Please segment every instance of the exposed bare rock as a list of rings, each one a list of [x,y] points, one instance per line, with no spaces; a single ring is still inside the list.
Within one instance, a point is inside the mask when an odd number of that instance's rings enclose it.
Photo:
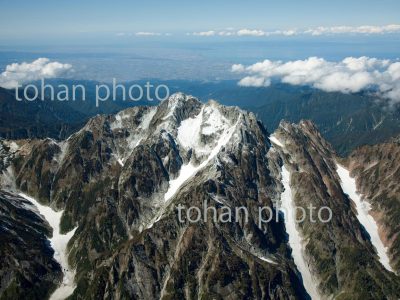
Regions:
[[[298,125],[282,122],[274,135],[281,145],[275,145],[282,155],[286,167],[290,170],[291,176],[290,184],[293,195],[293,200],[297,206],[302,207],[307,213],[305,221],[298,224],[299,229],[303,236],[305,258],[316,279],[320,282],[319,287],[323,295],[338,295],[345,299],[372,299],[385,298],[394,299],[399,297],[398,287],[400,282],[398,278],[384,268],[379,262],[375,251],[356,216],[356,212],[350,199],[342,190],[340,180],[336,172],[336,156],[330,145],[325,142],[314,125],[308,121],[301,121]],[[317,219],[317,212],[323,207],[329,207],[332,212],[332,218],[330,222],[324,223]],[[311,213],[308,208],[311,203],[315,207],[314,216],[316,223],[311,222]],[[327,219],[327,211],[324,210],[323,220]]]
[[[61,280],[62,276],[60,267],[53,258],[53,250],[50,246],[47,237],[52,235],[50,227],[29,202],[22,198],[0,190],[0,291],[1,299],[43,299],[49,296],[50,292],[54,289]]]
[[[350,199],[343,193],[336,169],[336,155],[311,122],[303,121],[298,125],[283,122],[271,140],[267,131],[254,115],[234,107],[223,106],[212,100],[204,104],[193,97],[178,93],[156,107],[134,107],[113,115],[100,115],[93,118],[81,129],[60,143],[49,139],[24,141],[13,150],[7,145],[0,153],[6,162],[3,168],[15,177],[13,189],[36,197],[41,203],[64,211],[61,226],[64,233],[77,228],[70,242],[69,261],[76,270],[76,288],[71,298],[79,299],[309,299],[292,255],[283,218],[277,209],[284,187],[281,176],[281,168],[284,164],[291,173],[290,185],[294,203],[306,209],[312,203],[317,209],[327,205],[333,212],[332,221],[327,223],[304,222],[298,227],[305,240],[305,256],[322,298],[340,295],[341,299],[394,299],[399,297],[399,279],[380,265],[375,251],[357,219]],[[271,209],[274,222],[261,223],[260,209]],[[220,218],[227,209],[234,214],[229,217],[225,213],[225,220]]]
[[[398,273],[400,270],[400,238],[399,234],[400,230],[400,225],[398,221],[400,216],[400,188],[399,184],[400,180],[400,145],[397,138],[389,142],[372,146],[366,146],[356,149],[349,157],[347,161],[349,168],[356,179],[358,189],[364,199],[372,205],[372,212],[373,216],[380,226],[380,236],[388,250],[392,266]]]

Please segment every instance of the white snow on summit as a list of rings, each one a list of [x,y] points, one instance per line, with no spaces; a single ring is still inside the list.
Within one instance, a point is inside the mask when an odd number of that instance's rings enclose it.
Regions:
[[[227,144],[231,138],[239,122],[240,118],[239,118],[234,126],[231,127],[224,131],[219,138],[216,145],[210,152],[209,156],[199,165],[195,166],[190,162],[187,164],[182,166],[178,177],[174,179],[169,182],[169,188],[165,195],[164,200],[166,202],[173,196],[188,179],[192,177],[200,170],[204,167],[219,153],[223,146]]]
[[[230,125],[229,121],[223,116],[218,108],[218,104],[214,101],[210,101],[206,107],[204,109],[204,120],[201,132],[204,135],[210,135],[226,130]]]
[[[217,144],[219,137],[220,139],[233,124],[221,114],[217,102],[211,101],[204,105],[198,115],[193,118],[189,118],[182,121],[178,129],[177,139],[182,146],[187,149],[192,149],[199,155],[208,155]],[[216,136],[204,144],[203,139],[209,136]]]
[[[168,114],[163,117],[163,120],[167,120],[169,118],[173,116],[177,108],[181,107],[185,101],[193,97],[179,92],[172,95],[166,100],[164,101],[168,101]]]
[[[201,147],[200,136],[200,132],[203,119],[203,114],[204,106],[198,115],[193,118],[189,118],[182,121],[178,129],[177,139],[182,146],[188,149],[192,148],[196,150]]]

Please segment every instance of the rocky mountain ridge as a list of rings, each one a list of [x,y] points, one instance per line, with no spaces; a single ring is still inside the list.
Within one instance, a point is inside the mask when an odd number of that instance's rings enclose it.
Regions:
[[[311,122],[302,121],[298,125],[282,122],[272,137],[254,115],[234,107],[223,106],[214,101],[203,104],[193,97],[178,93],[156,107],[133,107],[113,115],[100,115],[93,118],[81,129],[65,140],[58,142],[50,139],[3,142],[2,188],[12,192],[21,191],[56,210],[64,210],[60,226],[62,234],[77,228],[68,245],[69,264],[75,271],[75,288],[70,299],[147,299],[152,298],[173,299],[178,298],[223,299],[293,299],[322,298],[355,299],[398,298],[400,281],[396,275],[383,267],[368,236],[358,220],[352,201],[344,192],[337,171],[337,158],[331,146],[324,140]],[[290,190],[292,196],[286,199],[304,209],[311,203],[318,209],[324,206],[332,208],[332,222],[314,224],[306,220],[289,233],[286,218],[278,210],[284,191]],[[245,207],[249,218],[223,223],[209,218],[203,222],[178,221],[176,207],[202,207],[204,200],[219,213],[225,208]],[[279,221],[260,224],[259,208],[269,207]],[[312,278],[306,278],[298,259],[308,270]],[[297,235],[302,245],[290,244]],[[316,293],[310,293],[310,281]]]

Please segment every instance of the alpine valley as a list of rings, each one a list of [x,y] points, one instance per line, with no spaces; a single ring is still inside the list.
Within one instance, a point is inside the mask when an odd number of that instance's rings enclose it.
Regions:
[[[79,127],[80,115],[75,115],[74,126],[35,130],[50,137],[25,139],[26,134],[13,131],[0,141],[0,299],[317,299],[400,299],[400,224],[400,143],[398,138],[356,148],[345,158],[339,156],[311,121],[302,120],[297,123],[282,121],[271,133],[254,114],[233,106],[225,106],[212,100],[205,103],[182,93],[176,93],[156,106],[137,106],[124,109],[115,114],[94,115],[85,125]],[[212,218],[196,222],[178,218],[178,207],[202,207],[204,202],[220,213],[225,208],[245,208],[249,216],[230,222],[221,222]],[[295,206],[306,209],[311,205],[318,210],[327,206],[332,212],[329,222],[313,222],[309,217],[299,224],[291,212]],[[259,209],[268,207],[274,214],[273,222],[260,222]],[[62,110],[53,109],[51,114],[45,114],[50,123],[62,119]],[[35,112],[38,116],[47,110],[42,106]],[[265,118],[269,111],[265,108],[259,113]]]

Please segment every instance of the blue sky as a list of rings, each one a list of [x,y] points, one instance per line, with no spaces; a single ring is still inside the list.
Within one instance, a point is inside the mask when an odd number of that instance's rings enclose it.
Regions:
[[[27,39],[81,38],[106,36],[120,32],[169,32],[173,34],[182,34],[189,32],[212,30],[223,30],[229,27],[237,29],[243,28],[269,30],[345,25],[350,26],[399,24],[400,1],[396,0],[346,0],[327,1],[323,0],[281,0],[277,1],[255,0],[251,1],[223,0],[181,1],[177,0],[163,1],[148,0],[144,1],[121,0],[113,1],[93,0],[81,1],[75,0],[65,1],[43,0],[38,1],[26,0],[0,0],[1,9],[0,16],[0,39],[9,41]]]
[[[400,0],[281,0],[277,1],[259,0],[246,1],[242,0],[163,1],[147,0],[138,1],[130,0],[105,1],[101,0],[72,0],[68,1],[54,0],[0,0],[0,72],[12,63],[31,62],[41,57],[72,65],[74,70],[73,77],[81,79],[110,80],[113,76],[123,80],[144,78],[183,79],[230,79],[237,76],[230,71],[233,64],[250,65],[265,59],[289,61],[316,56],[332,61],[339,61],[350,56],[358,57],[365,56],[383,59],[397,60],[400,52]]]

